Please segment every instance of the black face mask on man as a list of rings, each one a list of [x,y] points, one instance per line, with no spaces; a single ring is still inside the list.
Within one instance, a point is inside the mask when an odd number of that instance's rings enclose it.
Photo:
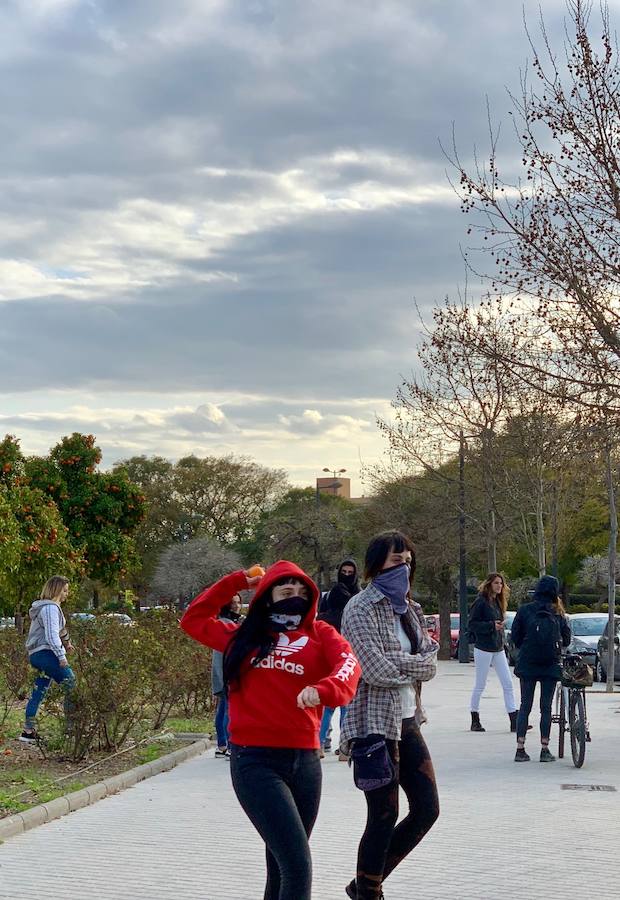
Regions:
[[[308,612],[310,605],[310,601],[303,597],[299,596],[292,596],[275,603],[272,601],[268,607],[270,624],[274,631],[282,632],[298,629],[304,616]]]

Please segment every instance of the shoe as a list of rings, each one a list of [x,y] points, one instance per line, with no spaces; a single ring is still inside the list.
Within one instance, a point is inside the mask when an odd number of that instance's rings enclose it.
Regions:
[[[345,891],[348,897],[352,898],[352,900],[357,900],[356,879],[354,879],[345,887]],[[378,900],[385,900],[385,895],[381,889]]]
[[[540,754],[540,762],[552,762],[556,760],[556,757],[549,751],[548,747],[542,747]]]
[[[530,756],[526,752],[524,748],[517,748],[514,760],[515,762],[530,761]]]
[[[350,757],[349,756],[349,755],[340,751],[338,751],[338,760],[341,762],[349,762]]]
[[[38,744],[40,738],[37,732],[33,730],[34,731],[29,732],[24,729],[18,739],[18,740],[25,743],[30,744]]]
[[[486,729],[483,727],[480,721],[479,713],[472,711],[471,714],[471,723],[470,730],[476,732],[485,732]]]
[[[326,751],[330,751],[332,748],[331,739],[327,738],[324,743],[322,748]]]
[[[217,748],[215,751],[215,757],[225,758],[229,757],[230,753],[228,749],[229,748]]]
[[[324,759],[325,757],[325,752],[321,747],[319,750],[319,757],[320,759]]]

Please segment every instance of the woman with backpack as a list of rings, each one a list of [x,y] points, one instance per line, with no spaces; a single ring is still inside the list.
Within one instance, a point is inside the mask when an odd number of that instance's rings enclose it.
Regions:
[[[494,668],[503,689],[505,708],[510,720],[510,730],[516,733],[518,708],[515,699],[513,683],[504,648],[504,620],[508,603],[509,589],[502,575],[494,572],[489,574],[479,588],[479,592],[469,614],[469,626],[474,642],[475,684],[472,692],[470,705],[471,719],[471,731],[484,732],[479,713],[480,701],[485,688],[490,667]]]
[[[361,669],[346,640],[329,624],[316,620],[319,591],[312,579],[294,563],[282,560],[270,566],[263,575],[253,575],[254,569],[233,572],[199,594],[188,607],[179,626],[197,641],[224,654],[223,672],[229,703],[230,753],[232,785],[241,805],[266,847],[267,877],[263,900],[311,900],[312,867],[309,841],[320,803],[322,771],[319,755],[319,730],[323,706],[345,706],[354,695]],[[247,615],[239,625],[216,616],[240,590],[255,590]]]
[[[521,702],[517,722],[517,747],[515,762],[529,761],[530,757],[525,750],[525,740],[536,684],[540,683],[540,708],[541,762],[551,762],[556,760],[549,750],[553,695],[562,673],[561,662],[562,647],[569,646],[571,639],[571,629],[559,593],[559,582],[554,576],[542,576],[536,585],[533,601],[519,608],[512,625],[511,637],[519,652],[515,671],[521,682]]]

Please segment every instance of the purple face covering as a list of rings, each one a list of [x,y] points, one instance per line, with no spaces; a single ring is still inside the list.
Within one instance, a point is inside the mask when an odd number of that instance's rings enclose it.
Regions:
[[[405,563],[381,571],[372,581],[373,585],[386,597],[390,600],[396,614],[401,615],[407,611],[407,603],[406,596],[410,586],[410,567]]]

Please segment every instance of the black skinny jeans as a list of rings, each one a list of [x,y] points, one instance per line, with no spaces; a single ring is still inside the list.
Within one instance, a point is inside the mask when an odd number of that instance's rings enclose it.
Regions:
[[[396,867],[422,839],[435,822],[439,814],[439,802],[433,766],[428,749],[414,718],[403,719],[400,741],[387,740],[388,749],[395,765],[397,777],[390,785],[365,793],[368,810],[366,828],[359,845],[356,878],[357,900],[373,900],[380,897],[381,884]],[[408,815],[397,824],[399,809],[399,785],[404,789],[409,805]]]
[[[233,787],[243,809],[262,838],[266,845],[267,879],[263,900],[311,900],[312,864],[308,840],[317,817],[321,791],[322,771],[318,751],[231,745],[231,770]]]
[[[542,742],[548,742],[551,730],[552,704],[554,694],[558,679],[550,678],[534,679],[520,678],[521,690],[521,704],[518,715],[517,724],[517,739],[525,739],[527,731],[529,716],[532,708],[535,690],[537,682],[541,684],[540,693],[540,733]]]

